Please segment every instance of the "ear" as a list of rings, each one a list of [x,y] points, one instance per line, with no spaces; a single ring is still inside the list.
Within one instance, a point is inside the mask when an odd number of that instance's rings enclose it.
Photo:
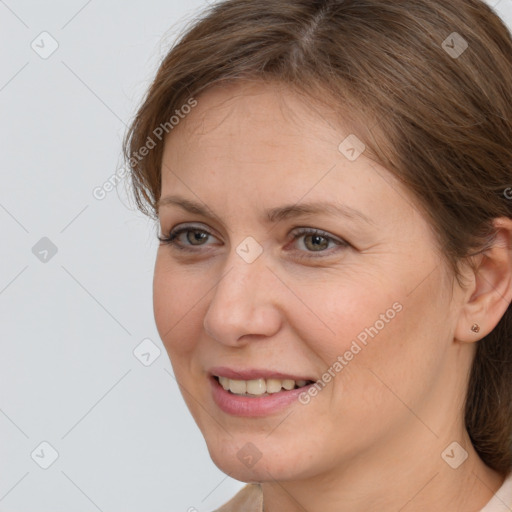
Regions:
[[[480,340],[492,331],[505,313],[512,300],[512,219],[505,217],[500,217],[493,220],[496,232],[496,237],[493,245],[474,260],[477,265],[475,271],[471,271],[471,283],[467,290],[465,301],[462,307],[454,335],[455,339],[465,342],[472,342]],[[476,323],[479,327],[479,331],[475,333],[470,328]]]

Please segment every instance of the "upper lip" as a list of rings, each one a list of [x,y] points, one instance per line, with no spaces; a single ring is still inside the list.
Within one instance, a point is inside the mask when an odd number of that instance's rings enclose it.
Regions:
[[[308,376],[293,374],[287,374],[267,369],[248,368],[244,369],[238,369],[226,367],[214,367],[209,369],[209,374],[215,377],[225,377],[234,380],[254,380],[260,378],[267,379],[290,380],[299,381],[297,380],[314,381],[316,380]]]

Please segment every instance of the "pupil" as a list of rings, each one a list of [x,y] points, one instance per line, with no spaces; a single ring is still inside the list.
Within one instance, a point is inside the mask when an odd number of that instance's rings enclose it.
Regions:
[[[326,238],[320,235],[312,235],[310,236],[312,243],[313,241],[313,246],[312,244],[313,249],[324,248],[325,248],[326,244]],[[324,241],[323,245],[322,243],[322,238]]]
[[[206,237],[207,237],[207,234],[199,231],[190,231],[188,234],[188,238],[190,242],[194,245],[199,245],[201,244],[196,244],[193,242],[199,242]],[[190,234],[193,233],[192,237],[194,237],[191,240]]]

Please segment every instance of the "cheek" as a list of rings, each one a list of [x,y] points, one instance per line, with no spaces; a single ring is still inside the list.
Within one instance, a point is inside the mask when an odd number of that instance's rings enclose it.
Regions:
[[[205,293],[202,289],[197,291],[196,280],[185,271],[177,266],[172,266],[161,257],[157,257],[154,274],[153,285],[153,305],[155,322],[161,339],[171,357],[193,350],[194,341],[200,337],[194,335],[195,331],[200,330],[202,325],[197,313],[201,306],[200,299]]]
[[[403,291],[414,287],[404,286],[405,278],[392,280],[390,275],[387,282],[372,280],[365,282],[361,279],[338,281],[334,284],[328,282],[306,295],[314,313],[301,308],[296,310],[293,322],[298,336],[307,344],[317,363],[315,367],[324,382],[336,396],[342,397],[348,389],[352,398],[365,396],[364,402],[378,402],[386,386],[379,381],[379,376],[394,389],[404,389],[404,394],[413,393],[411,381],[420,387],[436,370],[444,342],[440,333],[448,318],[442,318],[447,309],[445,303],[434,299],[436,292],[436,282],[429,283],[409,294]],[[442,316],[435,332],[427,328],[432,317],[440,319],[439,312]],[[375,396],[371,398],[373,388]]]
[[[359,353],[373,340],[382,339],[391,333],[393,325],[400,324],[404,309],[404,304],[399,295],[399,291],[391,289],[383,284],[358,281],[346,282],[333,280],[312,292],[310,287],[306,295],[310,309],[298,308],[295,314],[295,321],[297,328],[302,330],[304,337],[316,352],[323,355],[322,360],[333,363],[337,357],[352,349],[352,356],[347,353],[348,359]]]

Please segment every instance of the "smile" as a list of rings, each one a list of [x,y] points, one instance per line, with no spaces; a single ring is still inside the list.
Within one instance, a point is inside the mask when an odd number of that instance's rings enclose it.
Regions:
[[[299,403],[299,395],[307,391],[310,386],[314,385],[314,381],[268,378],[259,378],[247,380],[230,379],[226,377],[211,375],[209,378],[213,401],[221,411],[232,416],[245,417],[263,417],[278,413],[295,403]]]
[[[262,378],[247,380],[236,380],[221,376],[215,376],[216,380],[220,383],[224,390],[239,396],[256,397],[268,396],[279,393],[283,390],[288,391],[300,388],[312,383],[313,381],[285,379],[268,379]]]

